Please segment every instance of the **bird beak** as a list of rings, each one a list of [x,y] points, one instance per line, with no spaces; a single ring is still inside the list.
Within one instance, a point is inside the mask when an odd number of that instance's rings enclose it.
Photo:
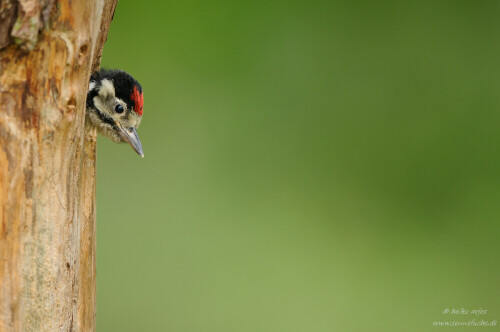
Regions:
[[[121,125],[118,123],[116,123],[118,128],[118,133],[123,140],[123,141],[128,143],[141,157],[144,157],[143,148],[142,150],[142,145],[137,132],[135,128],[133,127],[129,128],[125,128]]]

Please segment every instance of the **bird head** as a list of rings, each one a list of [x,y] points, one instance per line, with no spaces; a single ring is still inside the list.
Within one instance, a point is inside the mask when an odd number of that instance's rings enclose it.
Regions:
[[[92,74],[89,85],[89,90],[87,96],[87,116],[93,126],[97,128],[98,132],[118,143],[127,143],[142,157],[144,156],[142,146],[137,131],[141,121],[143,113],[143,93],[141,85],[130,75],[122,70],[101,70]]]

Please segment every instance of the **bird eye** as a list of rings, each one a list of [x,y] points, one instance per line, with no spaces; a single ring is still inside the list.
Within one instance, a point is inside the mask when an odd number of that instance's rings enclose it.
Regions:
[[[123,113],[124,109],[122,105],[118,104],[117,106],[116,104],[115,111],[118,113]]]

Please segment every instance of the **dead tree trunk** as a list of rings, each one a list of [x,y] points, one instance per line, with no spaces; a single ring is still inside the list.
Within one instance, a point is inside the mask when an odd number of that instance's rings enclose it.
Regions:
[[[94,331],[96,306],[95,271],[96,267],[95,176],[96,133],[85,129],[85,103],[90,72],[98,67],[102,50],[117,0],[0,0],[0,331]]]

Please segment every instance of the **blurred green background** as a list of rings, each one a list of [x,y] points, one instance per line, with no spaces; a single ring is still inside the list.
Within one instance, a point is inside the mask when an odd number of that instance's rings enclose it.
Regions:
[[[99,137],[97,194],[98,228],[98,331],[246,332],[251,331],[431,331],[433,321],[500,320],[500,222],[500,3],[496,1],[227,1],[121,1],[118,5],[104,52],[103,65],[127,70],[142,83],[145,93],[144,119],[139,131],[146,155],[142,161],[127,144],[119,146],[104,138]],[[486,316],[442,314],[444,308],[488,309]]]

